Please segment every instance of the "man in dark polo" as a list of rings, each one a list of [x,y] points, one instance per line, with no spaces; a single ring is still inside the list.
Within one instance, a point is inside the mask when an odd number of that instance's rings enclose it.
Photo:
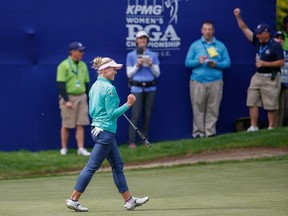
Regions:
[[[254,32],[250,30],[242,18],[240,9],[236,8],[234,11],[235,16],[238,24],[243,33],[256,49],[256,60],[255,64],[257,69],[256,73],[252,76],[247,96],[247,106],[249,107],[250,119],[250,126],[247,131],[256,131],[259,129],[258,127],[259,107],[263,107],[267,111],[269,124],[268,129],[273,129],[275,126],[276,116],[276,112],[279,107],[279,97],[281,85],[280,76],[280,69],[284,64],[284,59],[283,50],[280,44],[274,41],[272,34],[271,36],[272,31],[270,26],[264,23],[258,25]]]

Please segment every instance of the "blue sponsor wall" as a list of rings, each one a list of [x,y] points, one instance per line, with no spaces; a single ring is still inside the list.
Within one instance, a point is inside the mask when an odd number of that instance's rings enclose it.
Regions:
[[[151,125],[150,142],[191,138],[192,124],[192,114],[189,96],[189,83],[190,71],[184,67],[184,59],[191,42],[199,38],[201,25],[204,20],[213,20],[216,30],[215,37],[225,43],[230,54],[232,65],[230,69],[224,72],[224,91],[219,120],[217,126],[218,133],[233,132],[233,121],[240,117],[248,116],[248,110],[245,104],[247,88],[251,77],[254,72],[254,50],[238,28],[233,12],[235,7],[241,7],[244,19],[252,29],[261,22],[266,22],[275,28],[275,16],[276,0],[236,0],[232,1],[218,0],[109,0],[102,1],[90,0],[78,1],[74,0],[48,1],[26,0],[1,1],[0,14],[1,23],[0,34],[0,67],[1,81],[0,90],[1,94],[0,113],[0,151],[8,151],[24,149],[35,151],[51,149],[58,149],[60,145],[60,128],[61,122],[58,104],[58,99],[56,81],[56,68],[59,62],[68,56],[67,46],[72,41],[78,40],[88,47],[83,60],[90,66],[90,61],[96,56],[108,56],[113,58],[118,62],[125,64],[127,54],[133,47],[133,37],[137,29],[143,28],[150,32],[152,49],[159,53],[161,72],[159,80],[157,98]],[[125,68],[120,70],[114,83],[117,88],[122,103],[124,103],[129,92]],[[125,118],[120,117],[118,121],[118,128],[117,139],[119,144],[127,143],[127,134],[128,124]],[[86,127],[86,147],[92,147],[93,143],[89,134],[90,127]],[[76,147],[73,130],[69,142],[69,148]],[[96,79],[96,72],[90,69],[91,85]],[[262,113],[261,117],[264,122],[266,116]]]

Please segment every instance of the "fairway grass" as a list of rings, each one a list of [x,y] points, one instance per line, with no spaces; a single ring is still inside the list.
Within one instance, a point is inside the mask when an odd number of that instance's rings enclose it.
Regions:
[[[16,180],[0,180],[0,185],[2,198],[0,206],[0,215],[7,216],[46,216],[51,215],[55,216],[78,215],[113,216],[117,215],[156,216],[213,216],[288,216],[288,158],[283,160],[251,161],[232,163],[203,164],[165,168],[126,171],[126,176],[131,192],[136,196],[150,196],[150,201],[132,212],[124,210],[123,202],[114,185],[110,172],[102,172],[95,174],[81,200],[82,204],[90,209],[88,213],[77,213],[65,207],[65,200],[70,195],[78,175],[69,175],[54,177],[47,177]]]

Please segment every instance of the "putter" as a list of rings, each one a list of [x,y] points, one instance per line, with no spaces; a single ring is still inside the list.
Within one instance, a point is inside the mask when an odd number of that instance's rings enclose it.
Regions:
[[[141,138],[144,142],[149,148],[152,146],[151,144],[147,139],[142,133],[130,120],[127,116],[123,113],[124,116],[131,125]]]

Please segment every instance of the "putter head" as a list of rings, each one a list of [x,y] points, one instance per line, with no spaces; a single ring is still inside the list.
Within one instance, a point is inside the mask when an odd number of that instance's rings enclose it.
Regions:
[[[146,138],[144,141],[145,143],[149,148],[153,146],[152,145]]]

